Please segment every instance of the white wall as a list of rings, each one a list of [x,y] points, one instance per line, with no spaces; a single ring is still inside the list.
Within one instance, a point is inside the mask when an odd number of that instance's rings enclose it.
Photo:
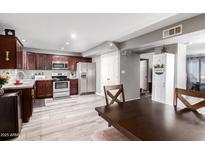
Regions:
[[[124,87],[125,95],[125,99],[128,100],[132,100],[140,98],[140,62],[140,57],[138,54],[134,54],[134,53],[130,55],[120,55],[120,83],[122,83]]]
[[[175,71],[176,75],[176,80],[175,87],[179,88],[186,89],[186,76],[187,78],[186,71],[186,45],[182,44],[178,44],[176,56],[176,60],[177,70]]]
[[[205,55],[205,43],[202,43],[198,44],[194,44],[187,46],[187,55]]]
[[[95,56],[97,57],[93,57],[92,60],[92,61],[96,63],[96,92],[97,94],[101,94],[101,56]]]
[[[103,76],[108,73],[108,71],[110,75],[111,74],[115,74],[116,79],[114,79],[114,83],[112,84],[119,84],[119,66],[120,66],[119,61],[119,56],[117,56],[117,60],[115,57],[113,60],[113,56],[111,55],[115,53],[118,54],[120,53],[118,52],[120,51],[116,50],[112,52],[111,52],[101,55],[92,57],[92,61],[96,63],[96,93],[100,95],[104,95],[104,92],[102,90],[102,86],[105,86],[101,84],[103,84]],[[102,59],[104,57],[107,57],[112,56],[112,57],[108,58],[112,60],[111,63],[113,61],[114,64],[118,66],[118,68],[113,70],[114,71],[110,72],[109,71],[113,69],[105,69],[108,67],[113,64],[108,63],[110,64],[108,64],[109,66],[104,66],[106,67],[102,66],[105,64],[102,65]],[[106,65],[106,61],[103,61],[105,63]],[[101,74],[104,73],[103,75]],[[112,79],[111,82],[113,81]]]

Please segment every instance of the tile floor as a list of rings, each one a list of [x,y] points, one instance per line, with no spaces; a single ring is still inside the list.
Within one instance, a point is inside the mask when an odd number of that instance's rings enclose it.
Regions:
[[[101,131],[108,128],[107,123],[101,118],[100,118],[95,110],[95,107],[104,105],[105,101],[103,97],[92,94],[94,95],[74,96],[69,98],[57,99],[55,100],[51,99],[47,99],[43,101],[37,101],[34,106],[34,110],[33,115],[28,123],[24,123],[20,136],[14,140],[32,141],[35,140],[39,141],[41,140],[46,141],[51,140],[58,141],[63,140],[67,141],[88,140],[86,141],[92,140],[92,135],[99,131]]]

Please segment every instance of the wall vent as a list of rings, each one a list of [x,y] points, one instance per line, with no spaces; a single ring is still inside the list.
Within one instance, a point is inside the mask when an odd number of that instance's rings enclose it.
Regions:
[[[179,26],[175,26],[168,29],[162,31],[162,36],[164,38],[162,39],[171,37],[182,34],[182,25],[177,25]]]

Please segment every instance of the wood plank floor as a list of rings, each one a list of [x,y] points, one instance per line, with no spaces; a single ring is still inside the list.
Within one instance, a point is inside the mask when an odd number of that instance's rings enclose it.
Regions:
[[[36,107],[34,109],[33,115],[28,123],[24,124],[20,136],[14,140],[32,141],[35,140],[39,141],[41,140],[46,141],[50,140],[59,141],[63,140],[67,141],[88,140],[86,141],[92,140],[92,135],[99,131],[109,128],[107,124],[103,119],[98,116],[96,110],[95,112],[95,107],[100,106],[105,104],[105,101],[103,97],[99,96],[92,94],[94,95],[75,96],[68,98],[59,99],[55,100],[51,99],[48,99],[43,102],[42,101],[35,104]]]

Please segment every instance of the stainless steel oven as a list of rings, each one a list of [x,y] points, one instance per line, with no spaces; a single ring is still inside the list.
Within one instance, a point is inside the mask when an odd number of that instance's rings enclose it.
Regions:
[[[55,69],[60,70],[68,69],[68,62],[66,61],[52,61],[52,69],[53,69],[57,70]]]
[[[70,96],[70,82],[66,75],[62,73],[54,73],[52,74],[53,82],[53,96],[54,98],[61,97]]]
[[[68,81],[54,81],[53,87],[53,91],[55,92],[59,92],[66,91],[70,90],[70,82]]]

